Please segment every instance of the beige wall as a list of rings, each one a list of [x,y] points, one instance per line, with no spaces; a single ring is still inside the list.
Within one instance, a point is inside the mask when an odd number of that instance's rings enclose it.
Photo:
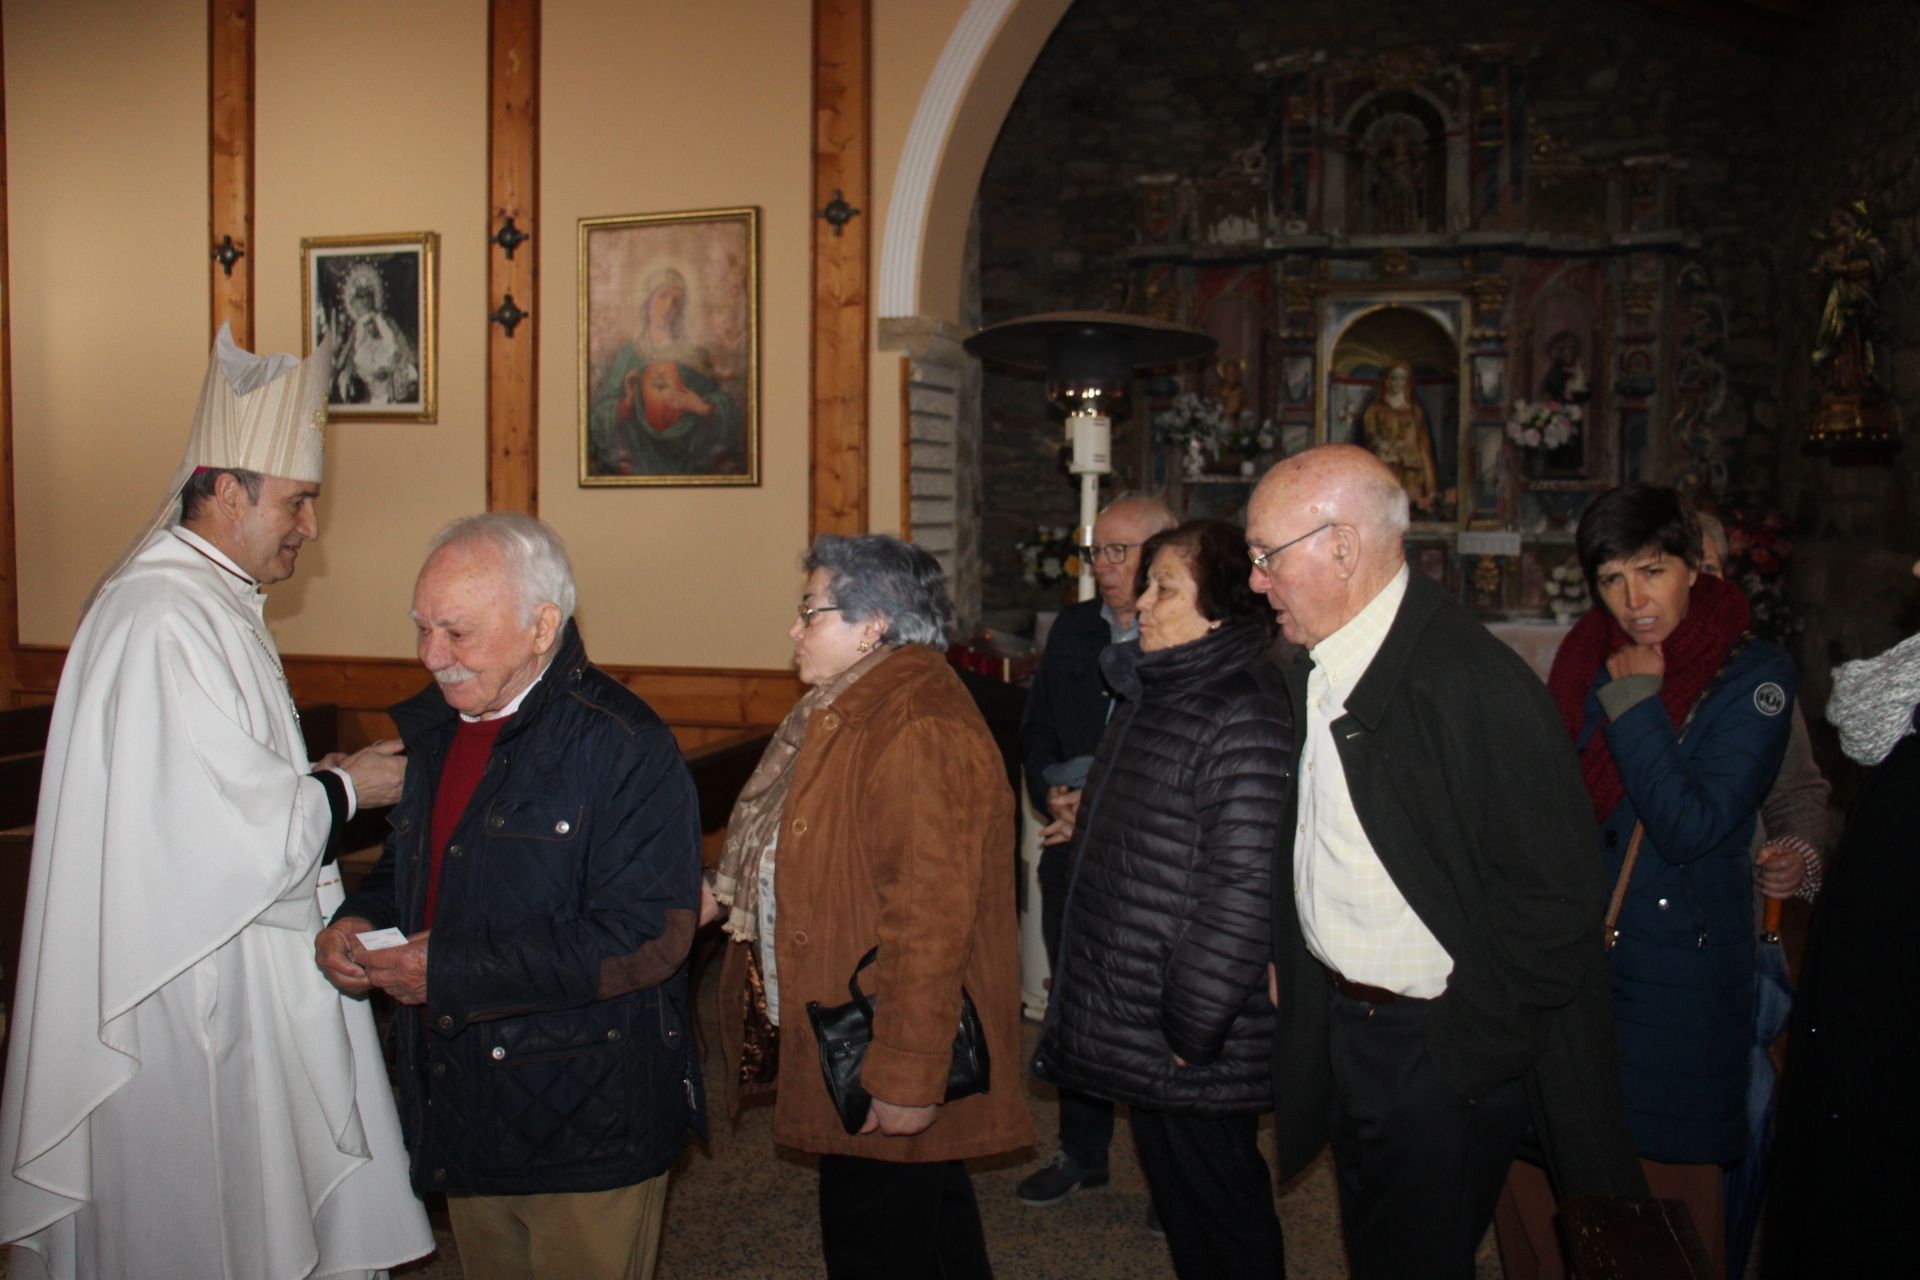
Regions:
[[[540,500],[542,514],[560,528],[574,550],[589,651],[614,661],[728,667],[784,667],[792,650],[785,634],[800,587],[798,566],[807,528],[810,291],[810,6],[800,0],[706,0],[699,4],[600,2],[544,5],[542,47],[541,218],[545,228],[540,291]],[[738,206],[761,208],[760,288],[762,484],[756,488],[578,487],[578,223],[580,218]]]
[[[542,43],[539,473],[541,512],[569,537],[581,582],[582,618],[597,657],[619,663],[779,669],[788,663],[786,632],[806,532],[811,238],[811,17],[807,0],[571,0],[544,5]],[[88,586],[152,505],[182,446],[208,347],[205,0],[18,0],[5,6],[22,640],[64,644]],[[287,652],[402,656],[412,647],[404,612],[420,547],[435,526],[484,504],[484,400],[486,181],[486,8],[469,0],[259,0],[257,57],[256,334],[262,348],[298,350],[301,236],[431,230],[441,234],[438,424],[339,423],[332,428],[322,536],[270,609]],[[761,207],[761,485],[752,489],[581,489],[577,485],[577,222],[582,217],[731,206]],[[873,191],[866,212],[876,268],[892,176],[925,84],[968,0],[874,0]],[[875,352],[871,376],[871,517],[875,529],[898,529],[900,431],[896,356]]]
[[[261,350],[303,351],[301,241],[303,237],[432,231],[440,234],[437,423],[334,421],[328,428],[328,474],[320,505],[322,539],[303,553],[297,575],[272,592],[269,614],[284,652],[398,656],[412,653],[413,630],[408,617],[414,575],[427,540],[439,525],[485,506],[485,211],[487,204],[487,20],[485,6],[466,0],[326,0],[258,0],[256,50],[256,340]]]
[[[15,482],[21,639],[65,644],[91,585],[154,510],[181,454],[209,347],[206,20],[204,0],[52,0],[4,5]]]

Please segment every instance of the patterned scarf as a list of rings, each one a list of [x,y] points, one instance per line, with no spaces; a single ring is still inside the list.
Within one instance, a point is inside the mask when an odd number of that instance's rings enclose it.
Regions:
[[[1875,658],[1853,661],[1835,668],[1832,674],[1833,689],[1826,711],[1827,720],[1839,730],[1841,747],[1847,756],[1868,767],[1881,763],[1905,735],[1915,731],[1915,707],[1920,701],[1920,634],[1915,634]]]
[[[830,680],[809,689],[784,718],[743,789],[730,816],[723,851],[716,870],[713,891],[716,900],[731,909],[721,927],[738,941],[751,942],[757,937],[759,880],[762,857],[774,838],[780,824],[796,758],[802,748],[812,714],[831,705],[843,693],[894,651],[882,645]]]
[[[1720,578],[1702,573],[1692,587],[1687,614],[1662,645],[1665,671],[1659,696],[1675,728],[1681,725],[1698,697],[1718,673],[1728,652],[1748,627],[1751,612],[1744,594]],[[1548,684],[1571,739],[1577,741],[1583,725],[1587,697],[1608,658],[1631,641],[1604,605],[1597,605],[1577,622],[1557,651]],[[1603,731],[1596,731],[1580,754],[1580,766],[1597,818],[1603,822],[1626,793]]]

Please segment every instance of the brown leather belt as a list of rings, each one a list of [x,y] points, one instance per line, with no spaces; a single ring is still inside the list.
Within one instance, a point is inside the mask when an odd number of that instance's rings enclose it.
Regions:
[[[1338,993],[1352,1000],[1379,1005],[1393,1003],[1401,998],[1398,993],[1382,988],[1352,981],[1330,969],[1325,969],[1330,986]]]

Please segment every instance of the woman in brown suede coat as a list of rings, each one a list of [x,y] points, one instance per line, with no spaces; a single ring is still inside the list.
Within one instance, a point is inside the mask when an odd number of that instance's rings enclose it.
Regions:
[[[713,891],[728,910],[721,1025],[730,1112],[741,1094],[778,1086],[773,1135],[778,1143],[820,1155],[820,1212],[830,1277],[985,1277],[991,1274],[970,1181],[960,1160],[1026,1147],[1034,1135],[1021,1090],[1018,955],[1013,896],[1013,801],[1000,756],[974,704],[942,655],[951,608],[939,566],[927,553],[889,536],[820,537],[805,560],[808,577],[792,636],[800,680],[811,688],[782,724],[736,806]],[[848,1136],[828,1099],[806,1004],[844,1004],[849,977],[865,951],[877,945],[879,958],[861,976],[877,1010],[862,1082],[874,1101],[864,1130]],[[963,987],[978,1009],[992,1068],[988,1092],[943,1103]]]

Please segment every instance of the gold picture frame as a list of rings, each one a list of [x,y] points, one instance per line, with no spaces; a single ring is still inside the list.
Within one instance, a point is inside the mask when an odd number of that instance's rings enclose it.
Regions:
[[[329,335],[335,340],[327,406],[330,421],[437,422],[437,298],[438,233],[427,232],[311,237],[301,239],[303,335],[308,355]]]
[[[750,486],[760,484],[758,292],[759,208],[737,207],[699,211],[586,218],[579,222],[578,277],[579,307],[579,485],[584,486]]]

